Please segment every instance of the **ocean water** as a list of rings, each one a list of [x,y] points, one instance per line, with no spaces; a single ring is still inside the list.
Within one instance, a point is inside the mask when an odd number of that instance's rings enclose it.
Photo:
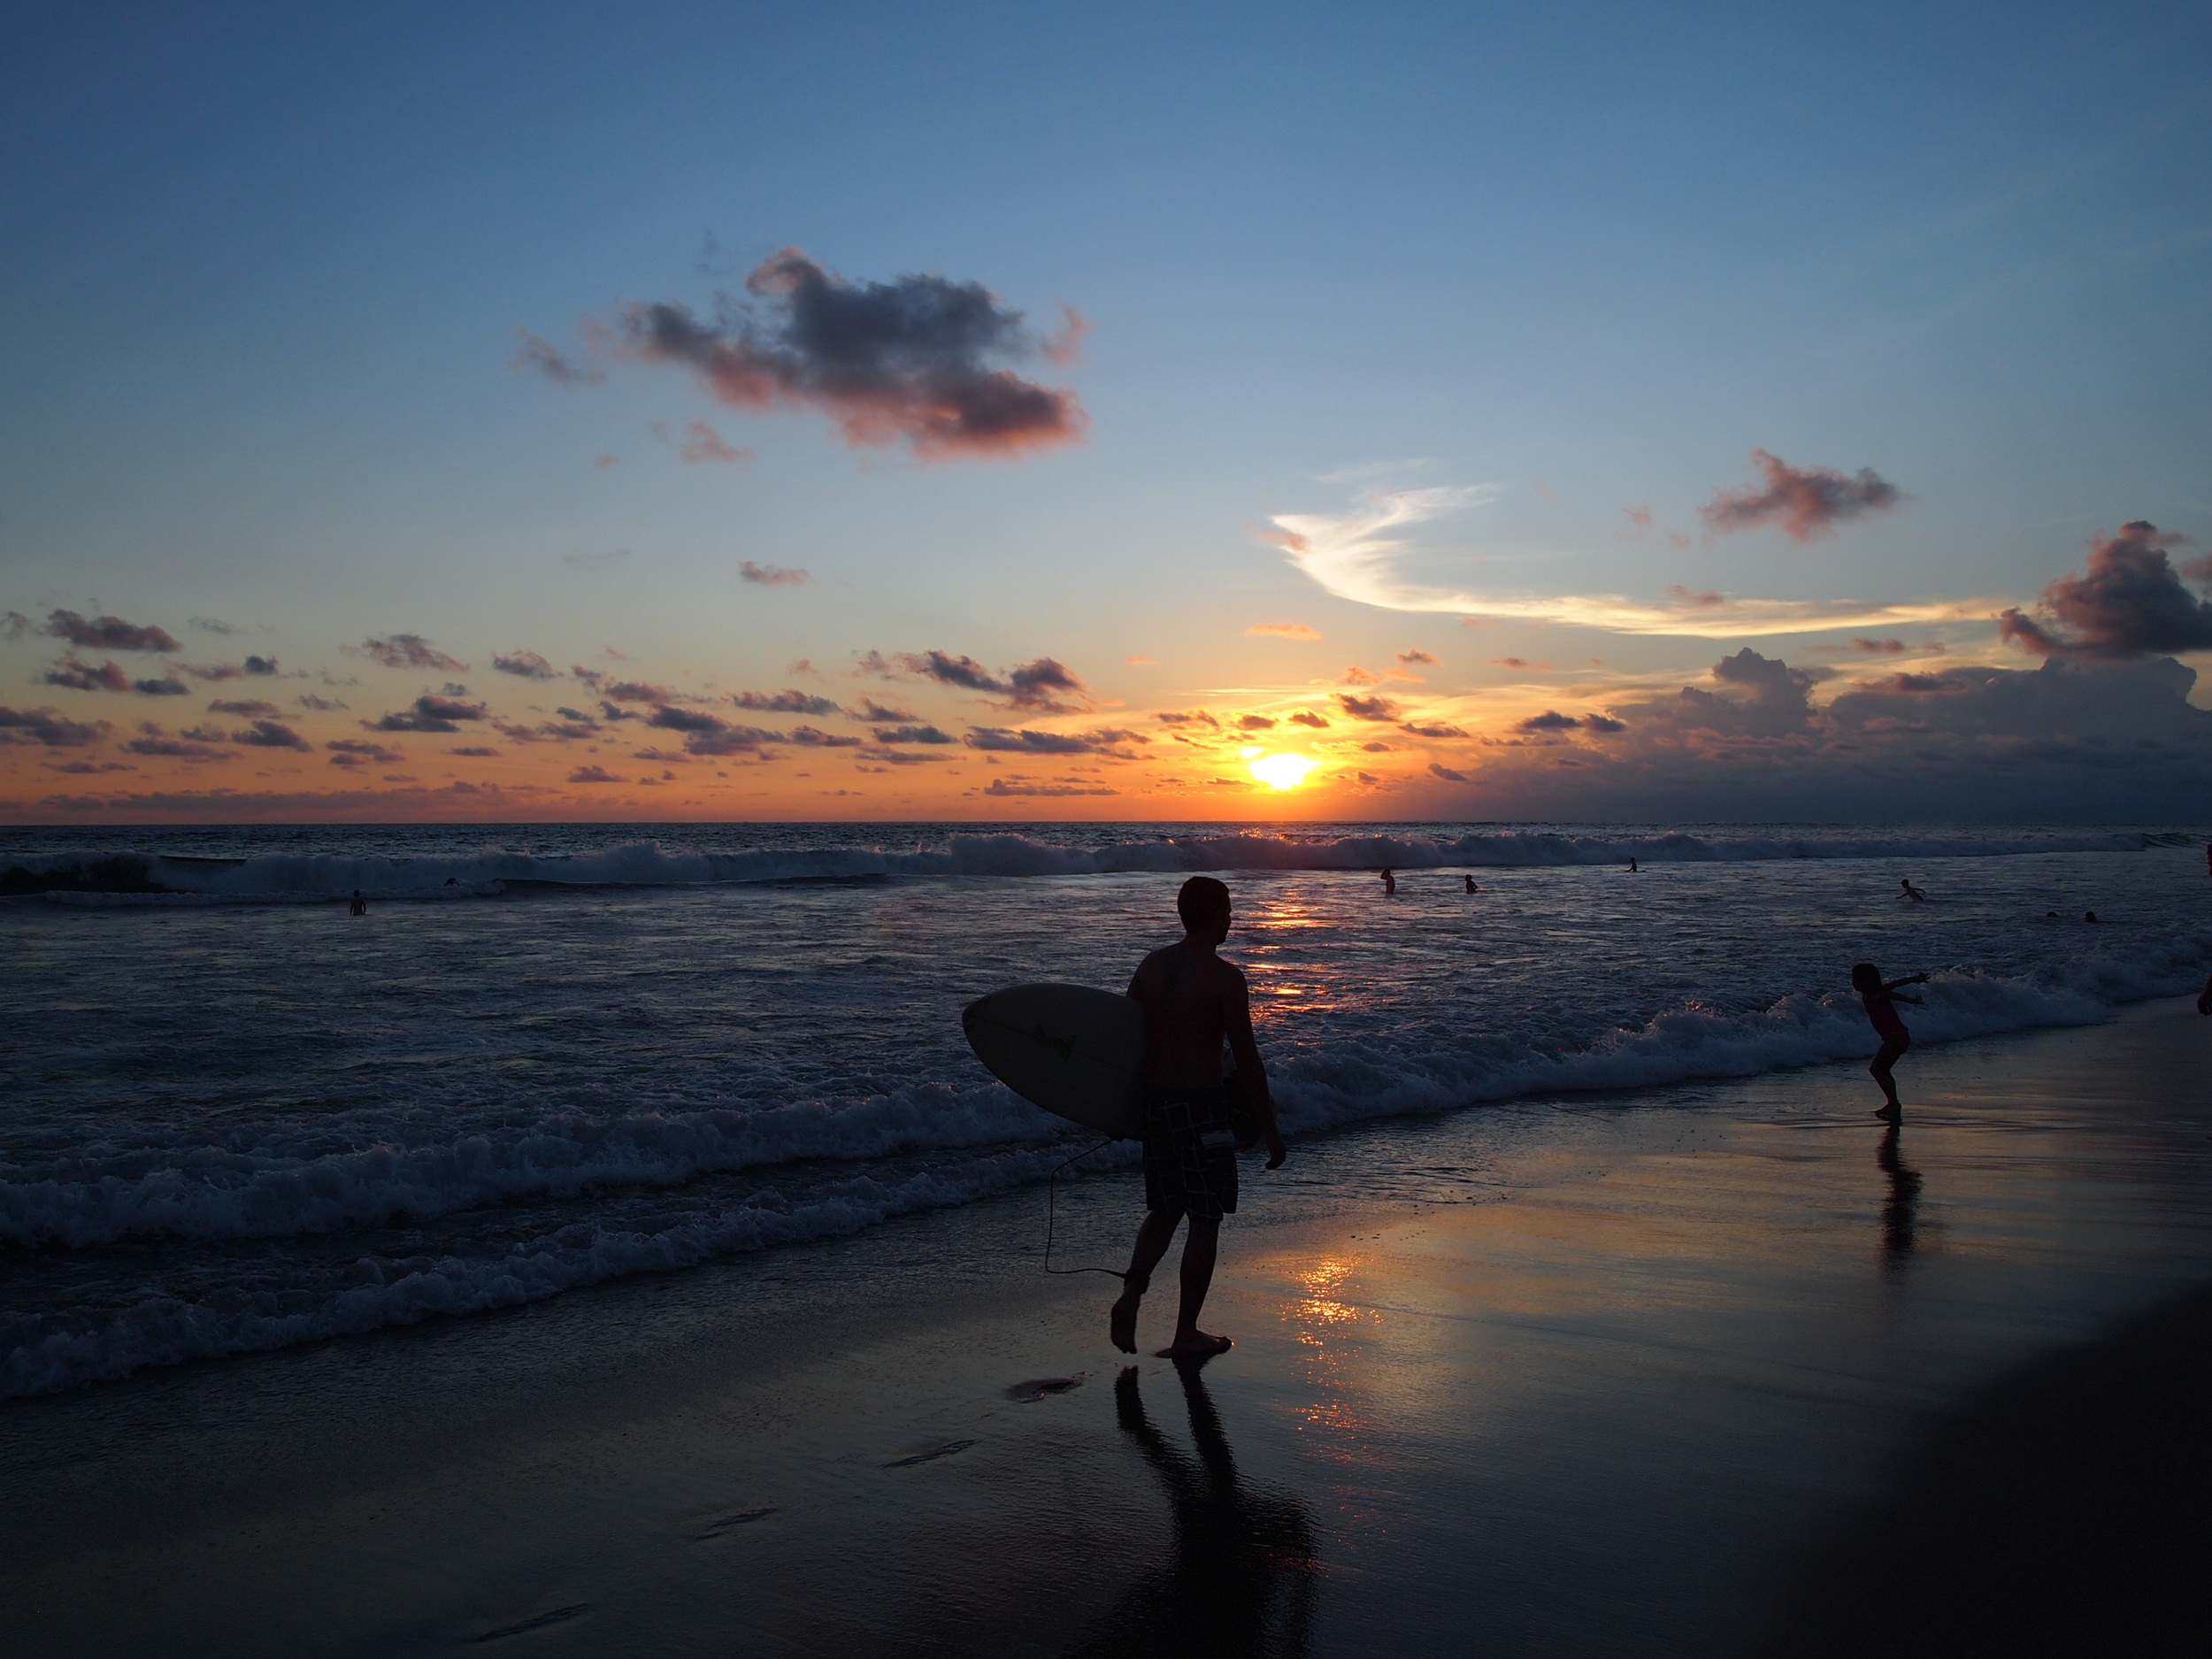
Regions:
[[[603,1279],[844,1233],[1033,1182],[1090,1141],[994,1082],[966,1051],[957,1018],[966,1001],[1010,981],[1056,979],[1119,988],[1143,952],[1176,937],[1172,895],[1187,872],[1221,874],[1238,910],[1227,954],[1251,976],[1262,1048],[1294,1135],[1358,1120],[1469,1108],[1536,1092],[1632,1088],[1862,1056],[1873,1042],[1845,975],[1855,959],[1935,976],[1909,1022],[1923,1041],[2099,1020],[2119,1003],[2194,990],[2212,966],[2212,897],[2200,830],[1896,829],[1824,826],[1034,826],[1006,833],[918,825],[0,830],[0,1396],[54,1391],[162,1365],[521,1303]],[[1399,894],[1386,900],[1373,870],[1397,868]],[[1082,1167],[1133,1163],[1122,1146]],[[1909,875],[1932,902],[1903,902]]]

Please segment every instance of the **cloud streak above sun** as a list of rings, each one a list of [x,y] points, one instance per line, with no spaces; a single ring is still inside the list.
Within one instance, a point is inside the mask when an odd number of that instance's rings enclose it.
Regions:
[[[1283,549],[1291,564],[1333,596],[1379,609],[1586,627],[1630,634],[1724,639],[1995,618],[2007,602],[1993,597],[1881,605],[1853,601],[1734,599],[1672,586],[1670,602],[1643,601],[1620,595],[1513,595],[1418,581],[1402,570],[1417,550],[1409,533],[1419,526],[1487,504],[1500,495],[1497,485],[1484,484],[1371,493],[1340,514],[1275,514],[1261,537]]]

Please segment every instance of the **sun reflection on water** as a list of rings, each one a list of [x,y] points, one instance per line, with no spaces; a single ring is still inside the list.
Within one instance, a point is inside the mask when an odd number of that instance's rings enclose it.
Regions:
[[[1304,1428],[1329,1430],[1325,1455],[1356,1461],[1365,1457],[1360,1439],[1375,1425],[1374,1415],[1355,1379],[1355,1369],[1343,1340],[1359,1330],[1379,1328],[1384,1317],[1379,1310],[1359,1306],[1348,1297],[1363,1257],[1325,1256],[1295,1275],[1304,1294],[1287,1302],[1285,1312],[1305,1354],[1310,1386],[1309,1397],[1299,1411]]]

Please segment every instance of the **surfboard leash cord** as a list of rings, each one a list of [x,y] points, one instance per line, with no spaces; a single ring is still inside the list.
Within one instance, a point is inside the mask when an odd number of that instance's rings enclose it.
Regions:
[[[1134,1283],[1140,1295],[1148,1289],[1148,1276],[1138,1281],[1126,1271],[1102,1267],[1054,1268],[1050,1260],[1054,1236],[1056,1205],[1056,1180],[1059,1174],[1071,1164],[1111,1145],[1118,1137],[1110,1136],[1093,1146],[1069,1157],[1055,1167],[1048,1175],[1048,1226],[1044,1251],[1044,1271],[1055,1275],[1071,1275],[1090,1272],[1105,1274],[1123,1280],[1125,1284]]]

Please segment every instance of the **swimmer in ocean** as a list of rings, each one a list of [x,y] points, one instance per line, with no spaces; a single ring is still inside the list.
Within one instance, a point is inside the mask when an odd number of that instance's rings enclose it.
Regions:
[[[1917,902],[1927,902],[1928,896],[1924,890],[1917,887],[1908,879],[1901,879],[1901,883],[1903,896],[1908,900]]]

